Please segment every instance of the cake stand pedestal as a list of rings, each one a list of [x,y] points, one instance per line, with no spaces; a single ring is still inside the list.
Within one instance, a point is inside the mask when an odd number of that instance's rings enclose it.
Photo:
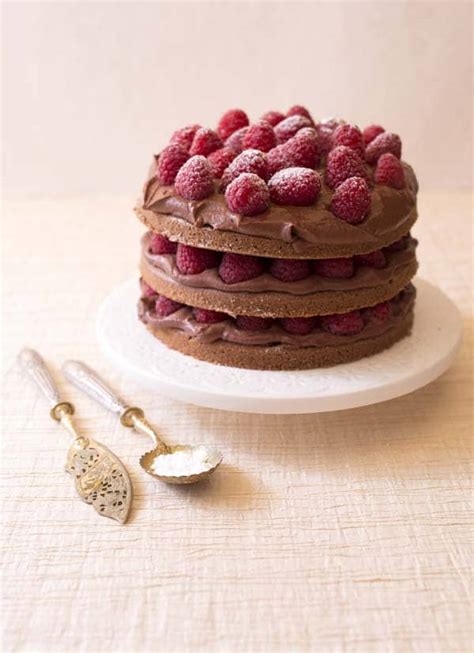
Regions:
[[[274,414],[314,413],[347,409],[385,401],[411,392],[435,380],[449,367],[460,344],[462,332],[461,317],[456,307],[438,288],[420,279],[415,280],[418,293],[415,308],[415,321],[412,334],[384,352],[358,361],[329,368],[298,371],[259,371],[225,367],[199,361],[169,349],[151,335],[137,317],[138,279],[131,279],[113,290],[100,307],[97,319],[97,333],[100,346],[111,362],[151,390],[174,399],[206,407],[232,411]]]

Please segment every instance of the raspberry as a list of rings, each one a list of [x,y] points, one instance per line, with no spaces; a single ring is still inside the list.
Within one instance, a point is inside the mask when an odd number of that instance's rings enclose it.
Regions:
[[[179,243],[178,245],[176,257],[176,264],[179,271],[184,274],[197,274],[203,272],[204,270],[217,267],[219,263],[219,256],[218,252],[186,245]]]
[[[315,171],[307,168],[299,167],[291,167],[279,171],[269,181],[269,187],[271,199],[277,204],[284,205],[307,206],[312,204],[316,201],[321,189],[321,184],[319,174]]]
[[[196,131],[202,126],[195,124],[194,125],[190,125],[177,130],[173,133],[170,140],[170,144],[176,144],[181,146],[188,152],[190,148]]]
[[[292,334],[299,335],[306,335],[310,333],[317,326],[318,322],[318,318],[313,316],[311,317],[305,317],[283,318],[280,321],[282,328],[286,331]]]
[[[330,209],[335,216],[351,224],[356,224],[361,222],[367,214],[370,208],[371,198],[369,188],[365,180],[358,177],[351,177],[340,184],[334,193],[331,202]]]
[[[232,134],[243,127],[247,126],[249,124],[249,120],[245,112],[239,109],[232,109],[225,112],[220,119],[216,130],[219,137],[223,140],[227,139]]]
[[[211,153],[208,157],[208,161],[210,165],[211,171],[214,178],[221,178],[225,170],[228,166],[234,159],[236,156],[236,152],[232,148],[224,147]]]
[[[262,258],[252,256],[229,253],[224,253],[219,268],[219,275],[225,284],[233,284],[252,279],[261,275],[264,271],[264,262]]]
[[[222,312],[215,311],[207,309],[197,308],[193,308],[193,314],[195,319],[198,323],[207,324],[213,324],[221,322],[226,320],[230,317],[228,315]]]
[[[302,116],[306,118],[311,121],[311,122],[314,126],[314,121],[309,111],[304,107],[300,105],[294,105],[289,109],[287,113],[287,117],[289,117],[297,115]]]
[[[323,259],[315,260],[313,266],[315,273],[326,278],[337,278],[339,279],[352,277],[354,273],[354,262],[352,258],[333,258],[329,259]]]
[[[357,310],[347,313],[322,316],[321,325],[324,330],[335,335],[347,336],[354,335],[363,330],[364,322],[360,311]]]
[[[303,128],[293,137],[285,143],[274,148],[267,154],[267,158],[269,174],[270,177],[276,172],[285,168],[292,167],[298,167],[315,168],[319,162],[319,154],[316,131],[311,128]]]
[[[242,128],[233,133],[230,137],[225,140],[225,146],[229,147],[238,153],[242,151],[243,147],[242,146],[242,140],[248,130],[248,127],[242,127]]]
[[[379,125],[370,125],[364,129],[362,133],[364,143],[366,146],[380,134],[384,132],[384,128]]]
[[[306,117],[298,115],[294,115],[286,118],[277,124],[274,131],[278,142],[280,144],[285,142],[295,135],[300,129],[313,126],[312,122]]]
[[[151,297],[157,294],[155,290],[141,278],[140,279],[140,287],[141,293],[143,297]]]
[[[166,236],[157,233],[153,233],[151,237],[149,247],[151,252],[156,255],[167,254],[172,254],[176,252],[177,248],[177,243],[170,241]]]
[[[362,134],[358,127],[347,124],[344,124],[337,127],[333,134],[333,142],[334,146],[343,145],[350,148],[358,153],[362,158],[364,154],[364,148]]]
[[[261,120],[264,120],[274,127],[283,120],[284,120],[285,116],[283,113],[276,111],[267,111],[261,118]]]
[[[392,314],[392,307],[390,302],[384,302],[368,308],[363,311],[363,316],[367,321],[372,320],[379,323],[385,323],[391,318]]]
[[[190,158],[181,168],[176,176],[175,185],[176,192],[186,199],[191,200],[196,200],[203,199],[211,194],[213,190],[213,180],[210,165],[205,157],[197,155]]]
[[[381,155],[377,162],[374,177],[375,183],[390,186],[397,189],[403,189],[405,185],[404,170],[398,158],[389,152]]]
[[[160,317],[165,317],[175,312],[179,309],[183,307],[183,304],[174,301],[162,295],[158,295],[155,304],[155,313]]]
[[[326,179],[327,185],[332,189],[336,188],[347,179],[351,177],[361,177],[365,178],[367,174],[363,161],[355,151],[348,147],[340,145],[330,151],[327,158]]]
[[[402,149],[401,141],[398,135],[391,133],[385,132],[380,134],[371,141],[367,147],[365,153],[365,158],[368,163],[372,164],[376,163],[380,156],[386,153],[390,153],[400,159],[401,155],[401,147]]]
[[[206,156],[216,150],[221,148],[223,144],[217,133],[208,128],[201,127],[196,132],[194,136],[190,150],[190,155],[201,155]]]
[[[290,160],[288,151],[285,144],[277,146],[268,152],[267,156],[268,172],[268,176],[270,177],[280,170],[291,167],[292,163]]]
[[[235,321],[238,328],[242,330],[258,331],[265,330],[271,327],[274,321],[270,318],[266,318],[255,316],[237,316]]]
[[[157,170],[160,183],[164,185],[170,185],[174,183],[177,174],[184,163],[188,160],[189,156],[188,152],[185,149],[178,145],[171,144],[164,148],[160,154],[157,163]]]
[[[266,156],[265,154],[255,149],[250,149],[244,151],[235,158],[224,172],[222,186],[224,188],[232,181],[243,173],[251,173],[256,175],[265,180],[268,178],[268,168]]]
[[[285,282],[293,282],[307,278],[311,273],[311,266],[309,261],[304,259],[273,259],[270,266],[270,273],[276,278]]]
[[[400,239],[384,248],[386,251],[393,252],[401,251],[407,248],[409,243],[411,239],[411,235],[412,234],[408,233]]]
[[[251,125],[243,137],[242,142],[242,147],[245,149],[253,148],[266,153],[276,145],[276,137],[272,126],[265,121],[261,120]]]
[[[358,265],[380,269],[386,267],[387,262],[384,254],[382,250],[378,250],[362,255],[356,255],[355,260]]]
[[[255,174],[249,173],[242,173],[228,185],[225,194],[227,205],[231,211],[247,216],[252,216],[257,215],[263,212],[269,207],[270,201],[270,193],[265,181]]]
[[[319,150],[323,155],[328,153],[332,149],[333,145],[333,129],[320,124],[317,126],[318,140]]]

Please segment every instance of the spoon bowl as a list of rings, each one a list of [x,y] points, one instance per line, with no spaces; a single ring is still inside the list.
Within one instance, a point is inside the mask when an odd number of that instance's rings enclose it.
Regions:
[[[215,471],[222,461],[223,456],[217,449],[201,445],[181,445],[171,446],[167,445],[166,450],[160,446],[142,455],[139,462],[142,468],[149,474],[171,484],[188,484],[197,482],[209,476]]]

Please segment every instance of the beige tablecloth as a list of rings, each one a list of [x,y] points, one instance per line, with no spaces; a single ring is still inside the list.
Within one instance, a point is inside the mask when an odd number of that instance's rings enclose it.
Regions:
[[[410,395],[383,404],[337,413],[300,416],[263,416],[218,412],[173,402],[147,392],[120,375],[98,352],[93,325],[98,304],[112,287],[135,272],[140,228],[131,214],[132,199],[82,198],[10,202],[6,208],[4,272],[5,356],[3,465],[4,651],[61,652],[240,652],[306,651],[447,653],[471,651],[469,485],[471,409],[470,345],[472,341],[470,199],[468,193],[421,193],[420,220],[414,232],[419,237],[420,274],[439,285],[463,310],[466,325],[463,349],[450,371],[433,384]],[[209,483],[197,487],[169,488],[142,473],[137,459],[150,443],[117,425],[116,419],[58,379],[67,397],[76,402],[81,428],[108,444],[128,465],[136,491],[131,521],[124,527],[99,517],[76,497],[71,479],[62,471],[69,437],[49,419],[44,400],[15,366],[15,355],[24,344],[37,347],[52,364],[59,365],[67,356],[83,359],[102,371],[123,394],[145,409],[167,439],[217,444],[225,454],[225,464]]]

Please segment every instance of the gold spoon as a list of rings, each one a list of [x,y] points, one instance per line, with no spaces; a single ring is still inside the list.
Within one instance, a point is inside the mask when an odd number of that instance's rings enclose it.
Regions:
[[[142,408],[128,406],[90,367],[78,361],[68,360],[63,366],[63,371],[66,377],[78,388],[113,412],[120,415],[120,421],[125,427],[133,428],[138,432],[149,436],[155,442],[155,448],[141,456],[139,463],[147,473],[165,482],[173,484],[187,484],[197,482],[213,473],[222,461],[222,455],[217,449],[201,445],[167,445],[158,435],[156,431],[145,417]]]

